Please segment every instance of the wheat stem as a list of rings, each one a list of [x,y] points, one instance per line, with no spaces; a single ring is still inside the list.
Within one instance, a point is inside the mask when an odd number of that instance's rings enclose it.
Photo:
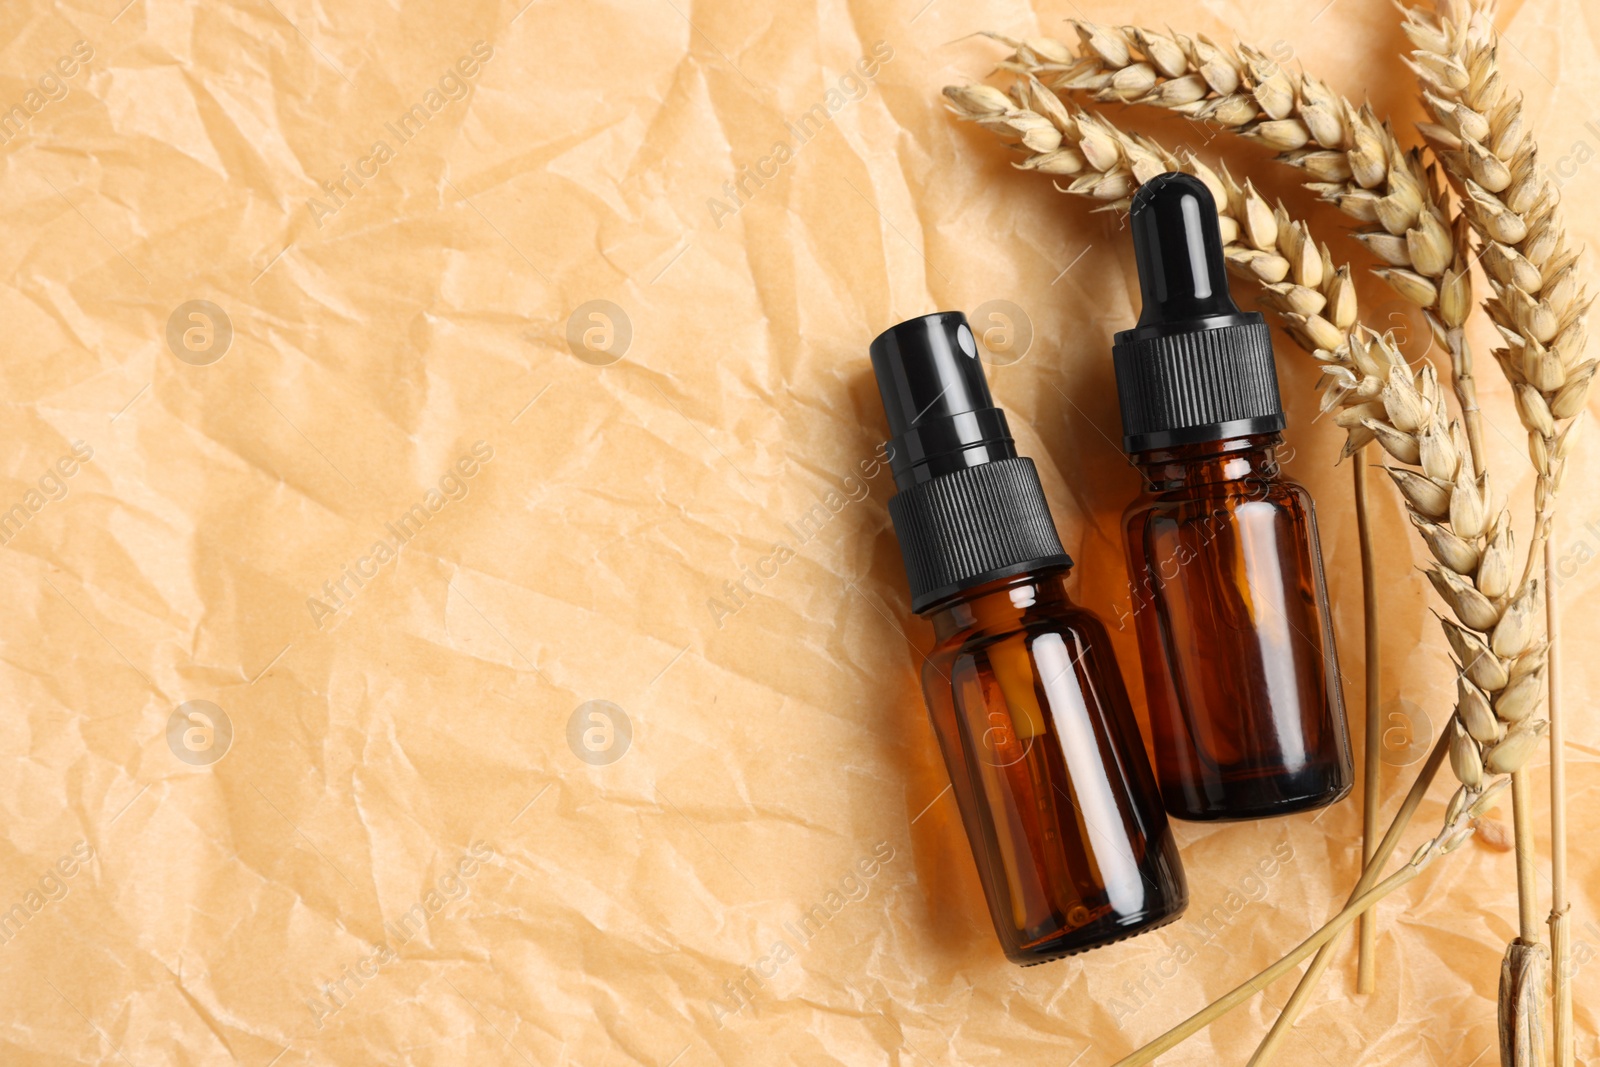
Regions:
[[[1377,880],[1448,755],[1449,735],[1441,732],[1383,838],[1367,862],[1347,901],[1348,906],[1369,890]],[[1265,1038],[1250,1061],[1249,1067],[1262,1067],[1273,1056],[1296,1022],[1330,963],[1338,941],[1336,937],[1320,948]]]
[[[1542,941],[1537,911],[1535,860],[1529,786],[1525,770],[1512,774],[1511,795],[1515,841],[1516,868],[1518,895],[1519,938],[1527,944],[1537,944]]]
[[[1461,789],[1453,806],[1453,814],[1438,835],[1419,847],[1406,865],[1352,901],[1314,933],[1281,959],[1156,1039],[1115,1063],[1114,1067],[1134,1067],[1149,1063],[1283,976],[1349,927],[1360,914],[1368,910],[1390,893],[1413,880],[1438,856],[1447,854],[1465,842],[1474,832],[1469,816],[1475,809],[1460,801],[1467,793]]]
[[[1484,451],[1481,411],[1478,402],[1471,350],[1461,328],[1449,330],[1445,344],[1450,355],[1452,383],[1466,431],[1475,474],[1485,470],[1486,457]]]
[[[1550,928],[1554,973],[1556,1067],[1573,1067],[1575,1060],[1575,1042],[1571,980],[1564,966],[1570,954],[1570,905],[1567,898],[1567,848],[1565,766],[1565,725],[1561,697],[1559,609],[1555,553],[1552,542],[1547,541],[1544,554],[1548,657],[1548,712],[1550,721],[1552,854],[1551,858],[1552,906],[1548,922]]]
[[[1248,999],[1284,975],[1349,926],[1356,917],[1389,894],[1414,879],[1427,863],[1426,858],[1422,864],[1409,864],[1370,890],[1340,912],[1288,954],[1191,1017],[1116,1063],[1112,1067],[1137,1067],[1151,1062]]]
[[[1378,844],[1380,774],[1382,749],[1380,648],[1374,551],[1372,541],[1365,456],[1368,447],[1363,446],[1352,465],[1353,486],[1361,570],[1363,613],[1366,736],[1363,769],[1363,861],[1370,866]],[[1359,918],[1357,992],[1368,993],[1376,987],[1376,912],[1368,911]]]

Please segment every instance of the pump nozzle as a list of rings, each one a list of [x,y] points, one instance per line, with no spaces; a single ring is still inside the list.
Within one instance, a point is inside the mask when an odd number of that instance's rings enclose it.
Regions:
[[[890,464],[900,489],[960,469],[1017,455],[1003,413],[995,406],[986,381],[975,338],[962,312],[938,312],[902,322],[881,334],[870,345],[870,354],[890,430]]]

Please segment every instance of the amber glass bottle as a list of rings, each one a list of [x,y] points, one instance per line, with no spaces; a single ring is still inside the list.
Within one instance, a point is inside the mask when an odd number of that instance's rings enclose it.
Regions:
[[[931,619],[937,642],[922,671],[924,693],[998,936],[1009,959],[1022,964],[1045,962],[1137,934],[1178,918],[1187,903],[1187,891],[1175,845],[1105,630],[1091,612],[1072,604],[1063,588],[1071,561],[1061,549],[1032,460],[1017,456],[1003,415],[990,399],[972,333],[960,313],[941,313],[902,323],[873,342],[872,355],[892,434],[889,457],[899,491],[890,504],[917,612]]]
[[[1145,308],[1137,328],[1117,334],[1114,352],[1127,449],[1146,486],[1124,517],[1131,583],[1130,608],[1139,641],[1161,792],[1168,813],[1186,819],[1241,819],[1289,813],[1330,804],[1348,794],[1354,777],[1312,500],[1304,488],[1281,477],[1274,453],[1284,424],[1268,331],[1259,314],[1239,312],[1229,296],[1213,198],[1202,181],[1177,174],[1158,177],[1139,191],[1130,210]]]

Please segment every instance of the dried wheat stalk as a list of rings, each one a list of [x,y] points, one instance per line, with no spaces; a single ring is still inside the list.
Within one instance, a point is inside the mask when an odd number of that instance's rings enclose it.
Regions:
[[[1380,608],[1377,588],[1376,553],[1372,535],[1367,453],[1371,447],[1363,447],[1354,457],[1351,466],[1361,580],[1364,690],[1364,749],[1362,765],[1362,857],[1364,865],[1370,865],[1379,844],[1379,823],[1381,811],[1381,768],[1383,743]],[[1377,916],[1375,911],[1362,914],[1357,927],[1358,959],[1357,991],[1362,994],[1376,988]]]
[[[1570,905],[1566,895],[1566,861],[1567,857],[1564,717],[1561,712],[1561,681],[1559,608],[1556,562],[1553,540],[1547,539],[1544,556],[1546,634],[1549,645],[1547,676],[1551,758],[1550,786],[1551,797],[1552,856],[1551,860],[1552,906],[1548,921],[1551,934],[1551,956],[1556,969],[1553,988],[1555,1012],[1554,1043],[1557,1067],[1574,1067],[1576,1060],[1576,1037],[1573,1018],[1571,955]]]
[[[1419,847],[1408,863],[1397,872],[1350,901],[1343,910],[1283,958],[1156,1039],[1115,1063],[1112,1067],[1137,1067],[1147,1064],[1253,996],[1269,984],[1288,973],[1303,960],[1326,947],[1357,918],[1389,893],[1412,880],[1435,858],[1453,851],[1474,834],[1473,825],[1492,795],[1487,793],[1472,805],[1463,802],[1469,791],[1463,785],[1451,802],[1451,815],[1437,835]]]
[[[1597,363],[1584,359],[1587,314],[1591,301],[1576,272],[1579,249],[1565,242],[1556,189],[1538,174],[1536,146],[1523,119],[1520,95],[1509,90],[1499,70],[1493,5],[1487,0],[1441,0],[1434,12],[1407,9],[1404,29],[1413,44],[1412,63],[1434,122],[1421,128],[1463,196],[1469,221],[1484,242],[1483,262],[1494,295],[1484,304],[1506,344],[1493,354],[1512,386],[1536,473],[1534,534],[1523,573],[1529,585],[1543,554],[1546,566],[1556,498]],[[1570,1067],[1576,1057],[1570,982],[1563,735],[1555,689],[1551,691],[1552,820],[1552,906],[1548,922],[1555,951],[1555,1044],[1558,1067]],[[1538,1048],[1537,1018],[1518,1018],[1514,1007],[1537,1002],[1540,988],[1536,917],[1524,912],[1519,942],[1508,949],[1501,990],[1503,1062],[1530,1063],[1528,1047]],[[1554,601],[1547,600],[1547,628],[1554,629]],[[1531,884],[1532,871],[1518,871]]]
[[[1267,206],[1253,188],[1211,171],[1192,159],[1180,161],[1150,139],[1126,134],[1102,118],[1067,107],[1030,74],[1014,83],[1011,97],[990,86],[949,87],[945,91],[955,112],[1003,136],[1016,138],[1028,154],[1020,168],[1075,176],[1064,191],[1121,207],[1137,183],[1181,164],[1207,181],[1217,198],[1230,267],[1265,284],[1264,302],[1281,316],[1290,332],[1322,362],[1327,383],[1322,404],[1348,432],[1345,456],[1374,440],[1396,461],[1387,468],[1435,561],[1427,575],[1460,621],[1440,620],[1458,660],[1458,707],[1445,738],[1452,767],[1463,786],[1451,816],[1476,805],[1487,774],[1518,771],[1531,755],[1546,724],[1535,717],[1545,665],[1534,622],[1537,583],[1530,580],[1511,593],[1513,545],[1508,513],[1494,505],[1486,473],[1478,473],[1461,422],[1449,419],[1442,389],[1430,363],[1413,374],[1391,340],[1358,326],[1348,268],[1334,268],[1325,248],[1318,249],[1304,225]],[[1464,286],[1445,288],[1441,313],[1464,323],[1467,311],[1450,306]],[[1286,1009],[1278,1034],[1292,1022]]]

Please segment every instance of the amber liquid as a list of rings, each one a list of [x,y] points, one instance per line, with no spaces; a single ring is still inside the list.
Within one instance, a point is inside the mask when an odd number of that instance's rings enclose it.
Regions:
[[[1148,488],[1124,516],[1133,592],[1132,607],[1141,653],[1161,793],[1168,814],[1183,819],[1241,819],[1289,813],[1330,804],[1347,795],[1352,785],[1352,762],[1312,502],[1303,487],[1279,478],[1273,450],[1280,438],[1273,434],[1136,455]]]
[[[932,613],[938,643],[923,668],[923,687],[997,933],[1009,959],[1022,964],[1045,962],[1155,928],[1180,916],[1187,902],[1187,888],[1171,832],[1105,629],[1091,613],[1070,603],[1063,586],[1066,570],[993,582]]]

